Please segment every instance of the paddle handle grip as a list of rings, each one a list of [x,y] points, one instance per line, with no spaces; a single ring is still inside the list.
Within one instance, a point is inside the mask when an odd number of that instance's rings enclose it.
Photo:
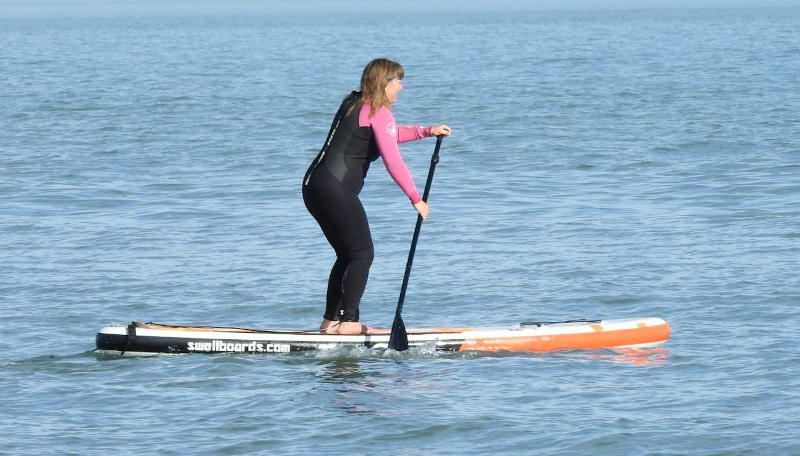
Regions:
[[[434,152],[431,158],[431,162],[422,198],[426,202],[426,204],[430,193],[435,168],[439,161],[439,152],[443,138],[443,136],[437,136]]]

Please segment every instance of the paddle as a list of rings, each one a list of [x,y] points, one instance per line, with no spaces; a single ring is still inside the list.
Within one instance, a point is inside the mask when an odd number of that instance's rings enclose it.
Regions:
[[[397,351],[403,351],[408,349],[408,335],[401,314],[414,256],[423,220],[422,216],[418,215],[415,229],[411,245],[397,307],[391,331],[388,347]],[[433,153],[425,187],[422,199],[427,203],[430,190],[436,165],[439,159],[439,151],[443,136],[437,136],[435,148]]]

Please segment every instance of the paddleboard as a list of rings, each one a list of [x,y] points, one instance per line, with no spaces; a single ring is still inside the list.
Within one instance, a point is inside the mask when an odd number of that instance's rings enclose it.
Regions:
[[[226,327],[169,325],[134,321],[128,325],[114,324],[101,328],[96,337],[96,351],[102,354],[124,356],[143,356],[167,353],[221,353],[244,354],[285,354],[352,346],[387,349],[390,334],[370,335],[344,335],[322,334],[318,331],[254,329]],[[662,318],[646,318],[611,320],[579,320],[556,322],[525,322],[503,328],[433,328],[408,330],[409,347],[428,345],[439,351],[461,352],[465,351],[488,352],[508,351],[545,352],[564,350],[587,350],[611,348],[648,348],[661,345],[669,338],[670,328]]]

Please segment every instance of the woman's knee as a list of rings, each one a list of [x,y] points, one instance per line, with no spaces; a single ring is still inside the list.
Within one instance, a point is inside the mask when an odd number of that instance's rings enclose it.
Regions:
[[[368,267],[371,266],[374,259],[374,247],[370,245],[370,247],[349,253],[350,261],[356,261],[360,262]]]

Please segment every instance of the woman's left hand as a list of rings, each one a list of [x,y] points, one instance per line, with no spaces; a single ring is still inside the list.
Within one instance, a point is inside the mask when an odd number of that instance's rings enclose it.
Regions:
[[[452,132],[451,128],[447,125],[444,124],[440,125],[431,127],[431,135],[434,136],[450,136]]]

